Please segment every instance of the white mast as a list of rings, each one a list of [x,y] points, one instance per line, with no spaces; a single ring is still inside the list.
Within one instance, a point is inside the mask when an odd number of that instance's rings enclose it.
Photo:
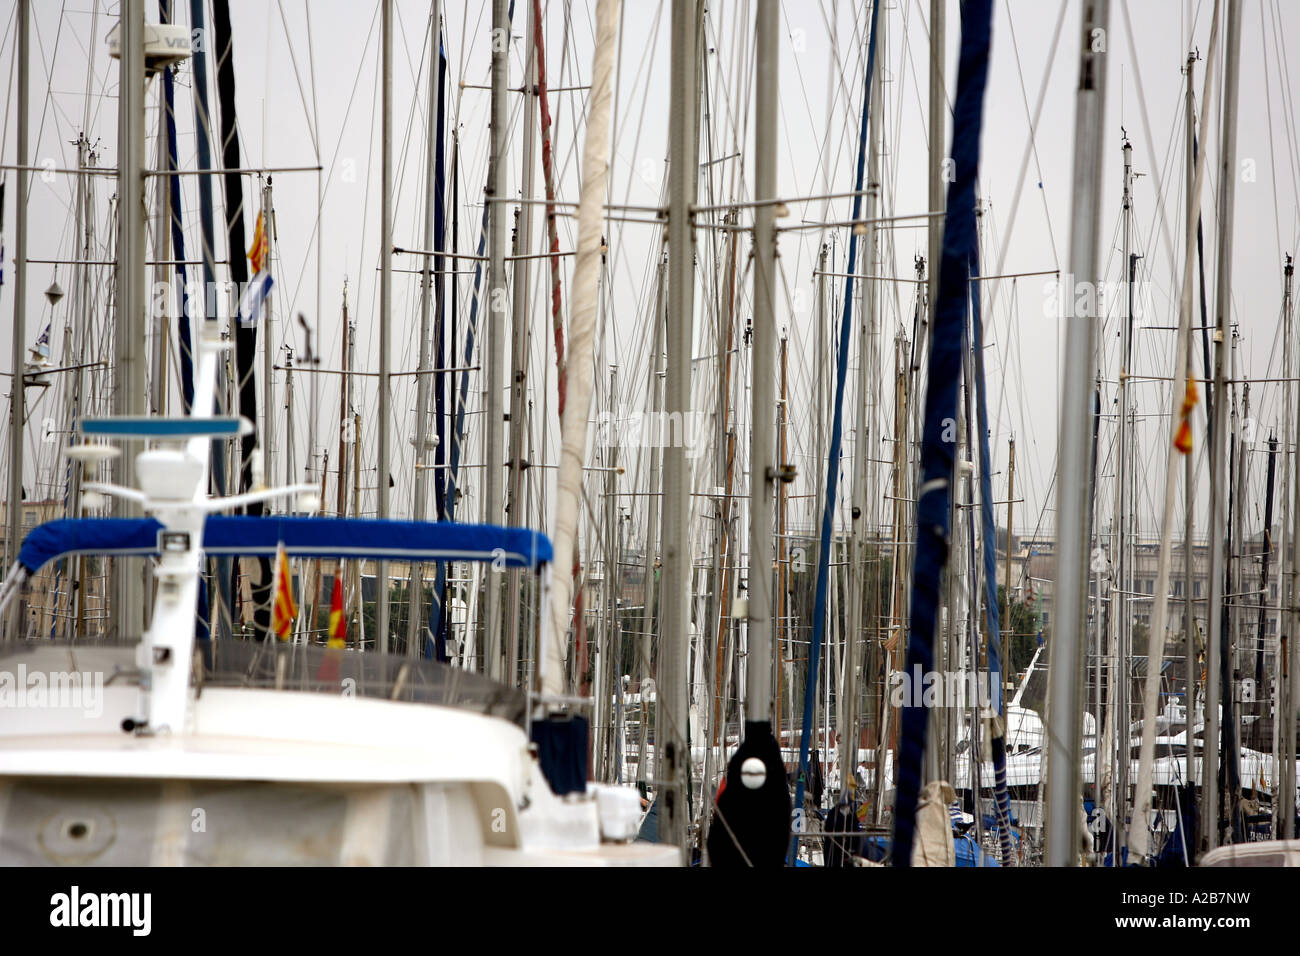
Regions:
[[[689,809],[685,800],[687,698],[686,671],[691,635],[690,595],[692,571],[688,529],[691,481],[684,433],[690,420],[694,298],[694,234],[691,208],[695,202],[698,171],[698,0],[680,0],[672,5],[672,43],[670,72],[669,171],[669,281],[665,395],[666,421],[681,423],[677,436],[666,435],[663,463],[662,605],[657,693],[656,773],[661,782],[660,841],[685,847]]]
[[[1115,452],[1116,466],[1111,554],[1107,714],[1104,731],[1104,760],[1097,759],[1097,772],[1103,775],[1103,800],[1111,821],[1123,821],[1126,813],[1128,768],[1131,754],[1131,710],[1128,705],[1130,662],[1127,558],[1128,538],[1128,462],[1129,423],[1127,382],[1130,373],[1132,315],[1121,315],[1121,344],[1116,405],[1117,411]],[[1121,261],[1126,280],[1130,278],[1132,191],[1132,146],[1126,138],[1123,143],[1122,246]],[[1124,829],[1118,824],[1113,826],[1115,860],[1120,860]]]
[[[508,526],[525,527],[525,454],[528,434],[527,415],[528,368],[531,338],[530,271],[533,230],[535,163],[534,159],[538,105],[537,78],[543,65],[537,63],[535,33],[544,27],[534,18],[534,8],[529,6],[523,88],[521,202],[516,219],[513,268],[512,343],[509,422],[510,430],[507,493]],[[505,680],[512,685],[516,682],[520,658],[521,582],[519,569],[513,569],[509,572],[508,621]]]
[[[945,87],[946,27],[945,0],[930,0],[930,37],[929,48],[930,62],[928,100],[929,176],[927,209],[933,213],[945,210],[946,190],[944,181],[945,135],[949,113]],[[938,299],[938,273],[942,250],[944,220],[936,216],[928,220],[928,284],[927,307],[931,314]],[[927,745],[924,760],[924,780],[939,779],[939,715],[931,712],[927,739],[936,745]],[[917,360],[928,345],[928,334],[925,342],[914,343]],[[877,789],[883,802],[883,767],[878,763],[877,774],[881,782]],[[902,646],[906,647],[906,630],[900,630]]]
[[[146,412],[145,358],[140,351],[146,339],[144,159],[144,97],[145,85],[143,0],[123,0],[120,21],[118,149],[118,205],[119,231],[116,285],[114,384],[114,410],[117,415],[141,415]],[[129,562],[115,562],[115,605],[113,618],[118,634],[127,638],[142,633],[144,617],[143,580],[139,570],[131,567]],[[129,487],[136,485],[133,456],[124,453],[118,461],[117,483]],[[114,511],[117,517],[126,517],[136,511],[125,498],[118,498]]]
[[[17,55],[18,59],[16,185],[16,225],[17,233],[14,266],[14,298],[12,332],[11,399],[9,430],[9,487],[7,513],[5,568],[11,568],[19,552],[23,490],[23,436],[25,419],[24,375],[26,271],[28,154],[29,46],[29,0],[18,0],[16,15],[18,19]],[[20,603],[16,602],[6,631],[12,639],[17,637],[24,623]]]
[[[507,114],[506,104],[510,26],[506,0],[493,0],[491,43],[491,106],[489,162],[485,190],[489,219],[489,289],[487,303],[487,335],[484,347],[486,406],[484,457],[485,485],[485,524],[499,524],[502,519],[502,496],[504,457],[504,420],[502,368],[505,354],[505,324],[503,312],[506,308],[505,270],[506,202],[503,177]],[[487,570],[484,613],[481,619],[485,623],[484,674],[494,678],[502,678],[500,633],[501,615],[501,574]]]
[[[389,508],[390,358],[389,354],[390,330],[392,319],[392,261],[393,239],[392,194],[392,0],[382,0],[381,15],[381,66],[382,134],[381,161],[381,268],[380,290],[378,408],[376,451],[377,518],[388,518]],[[377,564],[376,650],[382,654],[388,651],[389,623],[388,562],[380,559]]]
[[[1285,645],[1285,653],[1279,655],[1275,671],[1278,688],[1275,714],[1281,715],[1281,727],[1275,727],[1275,736],[1280,742],[1274,752],[1280,754],[1277,792],[1280,811],[1280,826],[1278,831],[1284,839],[1293,839],[1295,834],[1296,741],[1296,640],[1293,636]],[[1279,589],[1285,607],[1292,608],[1283,623],[1284,633],[1295,636],[1300,619],[1294,607],[1297,570],[1300,566],[1300,525],[1291,524],[1296,514],[1295,508],[1300,501],[1300,452],[1292,451],[1292,466],[1283,470],[1292,484],[1293,504],[1290,516],[1283,507],[1282,528],[1285,537],[1290,523],[1290,546],[1295,550],[1287,556],[1284,543],[1284,561],[1289,561],[1289,572]],[[1288,346],[1291,334],[1292,288],[1294,267],[1291,257],[1287,256],[1284,271],[1284,336]],[[1287,399],[1284,447],[1295,444],[1291,417],[1290,392],[1291,386],[1289,382],[1284,386]],[[1291,364],[1288,360],[1282,377],[1288,377]]]
[[[755,265],[753,278],[752,393],[750,451],[750,546],[748,581],[748,652],[746,662],[746,720],[770,723],[772,706],[772,612],[774,484],[781,463],[774,461],[774,419],[776,251],[777,139],[779,124],[779,7],[777,0],[761,0],[756,9],[756,142],[754,231]]]
[[[1095,314],[1076,315],[1071,307],[1066,318],[1065,368],[1058,456],[1057,511],[1059,546],[1056,591],[1057,614],[1049,681],[1050,708],[1046,823],[1046,863],[1050,866],[1074,865],[1078,862],[1081,779],[1082,678],[1087,588],[1091,475],[1092,388],[1097,369]],[[1065,301],[1074,303],[1076,281],[1096,292],[1101,175],[1107,63],[1106,43],[1110,0],[1096,0],[1083,6],[1076,102],[1070,248]]]

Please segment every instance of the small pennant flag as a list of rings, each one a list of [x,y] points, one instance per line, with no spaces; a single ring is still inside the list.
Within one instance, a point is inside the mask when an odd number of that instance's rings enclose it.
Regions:
[[[259,212],[257,217],[252,245],[247,253],[247,257],[251,263],[255,274],[264,271],[268,249],[268,245],[264,228],[263,214]]]
[[[342,581],[341,574],[336,573],[334,578],[330,610],[327,646],[331,648],[343,648],[346,643],[346,624],[344,617]]]
[[[281,641],[287,641],[290,635],[293,622],[298,610],[292,591],[292,578],[286,551],[282,543],[277,551],[275,574],[272,620],[273,631]]]

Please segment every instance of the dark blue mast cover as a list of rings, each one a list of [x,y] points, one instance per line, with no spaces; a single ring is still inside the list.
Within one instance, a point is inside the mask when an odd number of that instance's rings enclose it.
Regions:
[[[996,716],[1004,717],[1002,665],[1000,658],[1000,613],[996,584],[996,535],[992,502],[991,471],[983,346],[982,314],[980,304],[978,237],[974,238],[971,259],[970,301],[972,320],[975,388],[979,429],[979,455],[982,534],[982,550],[987,628],[987,664],[992,690],[992,706]],[[991,747],[994,770],[995,815],[999,839],[1000,860],[1004,867],[1012,864],[1013,842],[1010,827],[1010,803],[1007,784],[1004,728],[999,724],[992,735]],[[1009,579],[1005,585],[1009,615],[1011,604],[1011,583]],[[972,789],[975,781],[974,766],[977,750],[972,746]],[[1007,549],[1011,547],[1011,527],[1007,525]],[[972,727],[972,743],[977,739],[978,728]],[[975,794],[977,813],[979,794]]]
[[[917,532],[906,673],[929,673],[933,667],[933,642],[938,609],[940,580],[949,552],[951,489],[954,470],[958,389],[965,341],[968,271],[975,234],[975,192],[980,156],[980,136],[990,44],[992,0],[967,0],[961,6],[962,32],[953,125],[953,178],[948,188],[947,211],[927,373],[925,414],[921,455],[921,477],[917,506]],[[892,859],[894,866],[910,866],[928,719],[927,709],[908,699],[902,709],[899,752],[896,764],[896,792]]]

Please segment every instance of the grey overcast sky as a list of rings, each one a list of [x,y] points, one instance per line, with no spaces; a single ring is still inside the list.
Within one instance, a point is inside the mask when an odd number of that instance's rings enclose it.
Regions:
[[[324,166],[324,172],[275,175],[276,236],[273,347],[303,348],[302,334],[279,320],[301,311],[318,331],[325,367],[338,368],[342,293],[346,279],[362,368],[377,368],[379,169],[378,3],[334,0],[232,0],[239,125],[245,166]],[[1174,325],[1182,264],[1184,59],[1199,49],[1195,88],[1199,108],[1210,29],[1211,0],[1148,0],[1112,4],[1101,247],[1107,281],[1119,280],[1123,132],[1134,145],[1134,248],[1141,256],[1134,372],[1169,375],[1173,334],[1141,327]],[[980,173],[984,273],[1066,270],[1080,4],[1011,0],[996,3]],[[1290,67],[1286,38],[1298,35],[1300,8],[1279,0],[1245,0],[1243,22],[1233,289],[1241,374],[1275,379],[1281,371],[1281,259],[1300,243],[1300,145],[1295,128],[1300,66]],[[851,190],[865,67],[870,4],[819,0],[782,4],[780,191],[790,198]],[[1005,499],[1007,439],[1017,442],[1016,531],[1049,533],[1061,370],[1061,322],[1050,312],[1049,275],[985,284],[995,499]],[[99,144],[99,164],[115,165],[117,68],[104,43],[119,4],[94,0],[33,2],[31,163],[74,167],[79,130]],[[624,3],[618,60],[610,202],[647,206],[661,203],[666,172],[670,36],[667,3]],[[883,9],[883,215],[926,211],[928,1],[892,0]],[[722,204],[751,195],[753,29],[750,3],[710,4],[700,203]],[[659,231],[655,225],[610,221],[606,321],[599,341],[597,410],[644,407]],[[815,342],[813,264],[827,242],[842,271],[848,231],[814,229],[782,234],[783,327],[790,335],[792,453],[801,473],[791,493],[811,496],[817,469],[812,384],[834,362],[831,347]],[[444,3],[449,105],[460,137],[459,248],[477,247],[486,159],[489,2]],[[419,246],[422,227],[429,3],[397,0],[394,63],[395,235],[399,245]],[[595,12],[595,0],[545,3],[546,69],[551,95],[560,198],[575,201]],[[533,460],[555,460],[554,379],[545,270],[530,270],[531,398],[547,414],[534,416]],[[1154,535],[1170,398],[1167,384],[1135,384],[1140,528]],[[74,249],[74,180],[55,174],[31,180],[29,258],[69,258]],[[337,442],[338,396],[333,376],[319,376],[316,396],[301,374],[294,383],[296,471],[317,477],[321,450]],[[881,282],[878,420],[890,422],[895,330],[911,331],[914,284]],[[712,350],[726,243],[717,230],[700,231],[696,355]],[[1208,295],[1213,302],[1221,92],[1216,78],[1213,115],[1200,120],[1210,163],[1203,197]],[[394,284],[393,368],[415,367],[419,290],[415,277],[399,273]],[[410,509],[412,376],[394,384],[394,503]],[[7,86],[1,155],[15,162],[15,8],[8,0],[0,4],[0,75]],[[909,225],[888,231],[872,274],[912,279],[914,256],[926,251],[925,231]],[[104,348],[109,301],[102,290],[93,308],[74,313],[71,294],[54,310],[54,359],[61,360],[65,324],[92,329],[91,352]],[[29,437],[28,495],[59,495],[56,448],[35,427]],[[16,191],[8,171],[0,342],[11,336]],[[190,65],[176,74],[180,165],[196,162]],[[43,296],[54,267],[30,265],[26,339],[30,346],[51,316]],[[1281,385],[1261,383],[1250,395],[1259,449],[1281,417]],[[1120,312],[1108,299],[1102,355],[1104,409],[1113,412]],[[519,196],[524,98],[511,95],[509,191]],[[849,200],[791,202],[788,223],[849,217]],[[93,212],[102,254],[110,255],[112,180],[100,179]],[[516,3],[510,86],[521,85],[528,51],[523,34],[530,3]],[[949,0],[945,65],[951,96],[959,37],[959,5]],[[197,248],[197,190],[193,176],[183,181],[187,253]],[[358,398],[368,465],[373,468],[374,379]],[[62,390],[27,395],[33,419],[59,421]],[[714,366],[697,362],[696,406],[713,412]],[[1252,456],[1250,526],[1262,515],[1263,457]],[[480,385],[471,382],[469,461],[478,462]],[[158,84],[148,89],[149,163],[156,161]],[[748,238],[739,245],[740,322],[747,320]],[[638,449],[629,449],[621,491],[637,490]],[[549,523],[549,497],[537,497],[534,523]],[[544,249],[544,221],[537,214],[530,249]],[[1102,474],[1108,475],[1112,427],[1103,431]],[[461,275],[462,330],[473,276]],[[560,246],[573,248],[573,223],[561,220]],[[813,510],[804,498],[794,522],[807,527]],[[477,474],[469,473],[469,512],[477,507]],[[90,282],[106,291],[112,274],[98,268]],[[618,365],[617,395],[608,395],[608,366]],[[700,468],[695,486],[706,491],[718,482]],[[735,396],[743,408],[749,373],[742,373]],[[1031,139],[1029,121],[1041,96],[1041,116]],[[180,2],[176,19],[189,22],[189,3]],[[318,233],[317,184],[325,195]],[[533,195],[543,195],[538,164]]]

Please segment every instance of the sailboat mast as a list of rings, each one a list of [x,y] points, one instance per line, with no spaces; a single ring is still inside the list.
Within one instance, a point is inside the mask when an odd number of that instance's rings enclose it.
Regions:
[[[681,423],[675,440],[669,441],[663,455],[664,487],[662,606],[658,682],[656,773],[662,783],[661,841],[685,847],[690,808],[686,800],[685,775],[689,754],[686,749],[687,696],[686,673],[691,634],[690,595],[692,566],[688,535],[691,483],[684,438],[685,424],[690,421],[694,294],[694,234],[691,207],[695,204],[698,144],[698,0],[682,0],[672,5],[669,146],[669,278],[665,397],[667,421]]]
[[[516,216],[513,271],[512,338],[509,423],[510,428],[507,491],[507,525],[514,527],[524,527],[526,486],[524,480],[527,427],[528,368],[530,349],[530,282],[534,203],[536,116],[538,108],[536,47],[532,34],[541,28],[535,6],[529,6],[523,90],[521,203]],[[508,630],[506,636],[506,681],[513,684],[517,681],[521,654],[520,639],[521,621],[524,617],[521,606],[521,576],[518,569],[510,569],[509,573],[508,612]]]
[[[1195,478],[1193,457],[1189,454],[1184,456],[1184,532],[1183,551],[1184,573],[1184,624],[1186,655],[1185,730],[1186,752],[1185,779],[1190,787],[1195,787],[1195,740],[1196,704],[1199,670],[1197,666],[1197,632],[1192,601]],[[1197,229],[1199,218],[1193,211],[1196,160],[1195,156],[1194,53],[1189,53],[1186,62],[1185,120],[1186,216],[1185,228],[1190,251],[1192,237]],[[1187,353],[1185,360],[1188,375],[1192,374],[1191,352],[1192,344],[1190,332],[1185,346]],[[1189,256],[1184,268],[1189,272],[1193,267]]]
[[[1116,751],[1114,788],[1116,812],[1111,817],[1115,839],[1113,851],[1116,864],[1121,860],[1125,837],[1126,804],[1128,799],[1128,781],[1131,752],[1130,662],[1131,658],[1128,571],[1129,527],[1129,430],[1130,421],[1127,384],[1131,369],[1133,259],[1131,234],[1133,173],[1131,143],[1126,139],[1123,145],[1122,246],[1122,267],[1125,271],[1129,309],[1122,319],[1120,368],[1118,377],[1116,454],[1117,458],[1115,511],[1113,516],[1114,538],[1112,549],[1111,603],[1113,653],[1117,667],[1112,670],[1114,721]]]
[[[491,108],[489,160],[485,196],[488,205],[489,275],[487,334],[483,359],[485,365],[486,411],[484,452],[485,490],[484,523],[497,524],[501,522],[503,493],[502,469],[505,463],[502,367],[505,355],[506,277],[505,273],[506,199],[503,179],[506,141],[508,60],[510,29],[507,0],[492,0]],[[490,677],[501,678],[501,575],[490,571],[486,574],[484,673]]]
[[[339,435],[336,489],[336,516],[345,517],[348,512],[348,442],[351,435],[354,453],[358,445],[358,437],[353,430],[349,418],[349,408],[351,381],[350,367],[351,339],[347,302],[347,283],[345,278],[342,301],[341,358],[342,370],[340,392],[340,412],[338,421]],[[335,576],[344,575],[344,564],[341,559],[335,562]],[[350,604],[345,610],[345,619],[350,608]],[[345,589],[349,581],[345,578]]]
[[[16,241],[14,267],[14,290],[9,437],[9,489],[8,493],[5,568],[12,567],[19,551],[23,492],[24,449],[23,438],[25,419],[24,377],[25,311],[27,251],[27,210],[29,98],[30,20],[29,0],[18,0],[16,15],[18,19],[18,62],[16,170]],[[7,633],[16,638],[23,623],[22,601],[14,601]],[[121,67],[125,74],[128,65],[124,56]],[[122,16],[126,19],[129,8],[124,6]]]
[[[775,686],[773,714],[773,725],[778,745],[781,739],[782,715],[782,694],[783,664],[786,658],[789,584],[789,547],[787,529],[789,482],[782,481],[777,490],[777,579],[776,618],[774,624],[774,676]],[[779,362],[780,372],[780,386],[778,428],[778,460],[784,466],[789,460],[788,426],[789,418],[788,377],[788,336],[783,333],[780,338]]]
[[[428,454],[431,448],[428,436],[430,408],[430,371],[431,326],[435,261],[426,256],[421,258],[422,270],[419,352],[414,443],[415,451],[414,491],[412,517],[416,521],[425,521],[427,509]],[[438,129],[438,91],[440,64],[440,0],[432,0],[430,8],[429,77],[427,90],[425,160],[425,200],[422,249],[436,249],[435,226],[437,191],[436,168]],[[408,580],[408,618],[406,632],[406,656],[419,656],[422,652],[422,606],[424,579],[422,564],[412,562]]]
[[[659,527],[658,489],[660,482],[661,448],[654,442],[648,450],[649,464],[646,499],[647,505],[643,578],[643,602],[641,632],[637,638],[640,705],[637,782],[643,786],[647,781],[648,710],[647,705],[648,680],[654,675],[651,666],[651,640],[656,631],[655,597]],[[660,421],[662,405],[662,370],[663,340],[665,332],[667,258],[661,256],[657,271],[655,310],[652,322],[653,342],[648,379],[648,409],[652,423]]]
[[[1223,636],[1221,608],[1224,600],[1224,535],[1226,528],[1226,381],[1226,365],[1230,348],[1229,327],[1231,299],[1232,236],[1236,175],[1236,116],[1238,101],[1241,9],[1240,0],[1228,0],[1221,131],[1220,184],[1218,212],[1215,355],[1214,415],[1210,453],[1210,549],[1205,734],[1205,751],[1202,766],[1202,849],[1217,847],[1221,812],[1218,783],[1220,736],[1221,657]]]
[[[1279,685],[1277,713],[1281,715],[1281,771],[1278,775],[1281,819],[1280,833],[1283,839],[1293,839],[1295,835],[1296,739],[1296,646],[1300,615],[1295,608],[1294,600],[1297,592],[1297,572],[1300,567],[1300,524],[1292,524],[1290,545],[1293,550],[1289,557],[1289,580],[1280,590],[1284,600],[1282,605],[1291,609],[1282,628],[1283,637],[1277,677]],[[1284,269],[1284,328],[1288,341],[1291,333],[1293,258],[1287,255]],[[1300,448],[1292,453],[1292,466],[1288,471],[1293,499],[1290,520],[1294,520],[1300,500]],[[1300,421],[1300,406],[1294,419],[1288,417],[1284,436],[1286,441],[1294,444],[1295,439],[1290,429],[1292,421]],[[1283,374],[1284,379],[1290,374],[1289,365]],[[1286,388],[1289,396],[1291,386],[1288,381]],[[1300,391],[1296,400],[1300,404]],[[1287,528],[1287,518],[1282,527]]]
[[[1004,611],[1001,619],[1002,625],[1000,636],[1000,659],[1003,667],[1004,683],[1007,674],[1014,679],[1016,675],[1014,664],[1008,654],[1010,647],[1007,638],[1016,636],[1012,624],[1012,574],[1011,570],[1012,550],[1012,533],[1015,496],[1014,492],[1015,464],[1015,440],[1014,435],[1008,440],[1008,475],[1007,516],[1004,561]]]
[[[1083,689],[1083,655],[1085,644],[1090,535],[1092,388],[1097,366],[1095,314],[1076,315],[1072,308],[1066,318],[1065,366],[1059,437],[1057,511],[1059,550],[1056,589],[1056,622],[1049,676],[1050,724],[1054,731],[1048,755],[1048,795],[1045,824],[1046,862],[1049,866],[1077,865],[1079,842]],[[1109,0],[1096,0],[1083,4],[1076,103],[1070,249],[1065,302],[1075,302],[1075,282],[1096,289],[1107,57],[1104,40],[1109,24]]]
[[[872,221],[878,216],[881,191],[880,157],[883,151],[883,69],[874,70],[869,94],[871,101],[869,143],[864,218],[868,221],[859,284],[857,406],[850,533],[848,547],[850,556],[847,624],[843,644],[844,657],[840,693],[840,767],[842,787],[852,772],[858,747],[860,689],[858,675],[867,585],[865,566],[869,547],[866,539],[875,529],[867,516],[874,513],[874,467],[871,449],[876,445],[875,415],[871,412],[876,361],[874,346],[877,333],[877,289],[874,277],[884,273],[879,267],[878,247],[880,230]],[[878,50],[886,50],[887,7],[878,21]]]
[[[169,297],[164,297],[151,318],[149,410],[152,415],[166,415],[167,395],[166,382]],[[166,284],[167,262],[171,257],[169,243],[170,232],[169,187],[171,176],[159,175],[154,184],[154,265],[152,274],[155,287]],[[158,86],[158,112],[160,118],[156,135],[157,166],[165,173],[169,168],[169,156],[167,144],[167,104],[161,82]]]
[[[944,69],[946,54],[946,17],[945,0],[930,0],[930,62],[928,104],[929,179],[928,188],[928,210],[933,213],[945,209],[944,159],[947,155],[945,130],[949,113],[946,95]],[[929,273],[927,302],[931,311],[938,300],[939,265],[942,254],[944,219],[935,215],[928,222]],[[925,778],[932,780],[939,776],[939,757],[938,737],[935,733],[931,738],[935,745],[928,747],[925,757]],[[938,714],[931,714],[932,729],[937,728],[939,720]],[[900,638],[900,646],[906,647],[906,638]],[[952,619],[953,609],[950,604],[948,620]],[[922,343],[917,343],[918,355]]]
[[[944,170],[946,120],[948,116],[944,75],[945,51],[946,0],[930,0],[928,123],[929,154],[928,209],[932,213],[942,211],[945,203]],[[943,232],[943,219],[937,216],[930,218],[928,226],[928,264],[929,268],[927,301],[932,305],[938,298],[938,266],[941,256]],[[918,352],[922,343],[915,343]]]
[[[389,513],[390,365],[390,328],[392,320],[392,261],[393,239],[392,190],[392,101],[393,97],[392,36],[392,0],[381,0],[381,99],[382,121],[381,144],[381,220],[380,307],[378,336],[379,360],[376,460],[377,518],[387,518]],[[375,626],[376,649],[382,654],[388,651],[390,609],[388,587],[388,561],[379,560],[376,569],[377,604]]]
[[[777,140],[779,128],[779,9],[775,0],[766,0],[756,5],[756,129],[754,237],[755,246],[754,299],[752,346],[752,397],[750,451],[750,538],[745,713],[748,722],[770,725],[772,705],[772,612],[774,484],[780,463],[774,460],[774,403],[776,254]]]
[[[143,0],[123,0],[120,24],[120,51],[118,191],[119,238],[118,243],[114,383],[114,413],[122,417],[146,414],[145,360],[139,351],[146,338],[144,180],[144,19]],[[119,635],[143,633],[144,609],[143,580],[139,572],[125,562],[115,569],[116,586],[114,622]],[[117,459],[115,483],[134,488],[134,457],[128,452]],[[125,517],[137,509],[118,496],[114,498],[116,516]],[[21,475],[21,454],[14,463]],[[12,508],[20,502],[20,496],[12,498]]]
[[[274,369],[273,326],[273,296],[267,295],[263,307],[263,414],[262,429],[259,439],[263,460],[264,475],[274,475],[273,458],[276,450],[274,389],[273,376]],[[261,191],[260,206],[266,248],[264,268],[270,269],[274,244],[274,235],[272,213],[272,183],[269,175]],[[292,443],[292,431],[286,437],[286,443]]]

